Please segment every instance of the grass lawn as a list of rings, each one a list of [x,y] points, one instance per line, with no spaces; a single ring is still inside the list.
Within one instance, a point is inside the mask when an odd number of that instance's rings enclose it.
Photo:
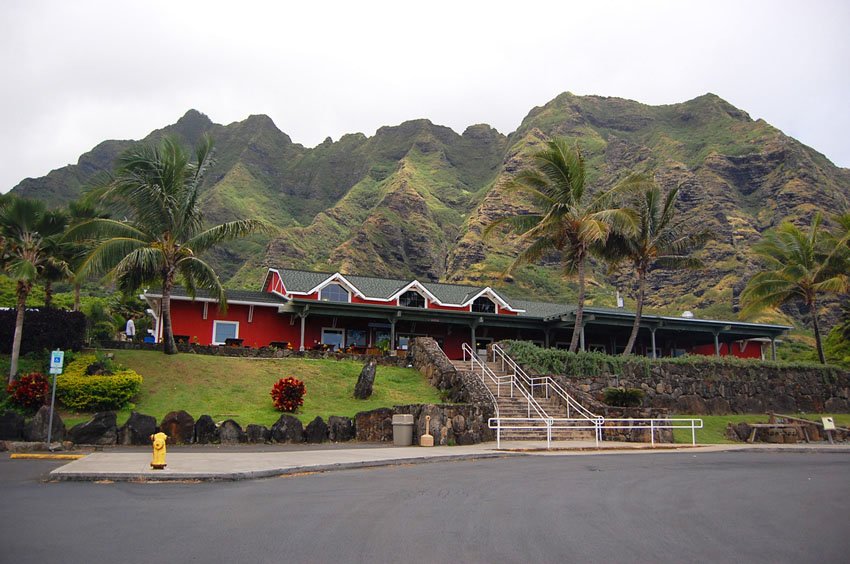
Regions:
[[[131,409],[154,417],[159,421],[167,412],[183,409],[196,418],[206,413],[215,420],[234,419],[244,427],[251,423],[269,426],[282,414],[274,409],[269,392],[279,378],[293,376],[305,382],[306,392],[303,405],[295,415],[305,423],[320,415],[326,420],[330,415],[351,416],[360,411],[403,404],[422,403],[441,403],[441,397],[421,373],[413,369],[378,366],[373,394],[368,400],[353,399],[353,390],[362,366],[360,362],[329,360],[232,358],[189,354],[168,355],[150,351],[114,351],[117,362],[140,373],[144,379],[141,392],[132,405],[118,412],[119,426],[129,417]],[[89,419],[89,414],[60,412],[67,427]]]
[[[741,422],[756,423],[767,423],[769,417],[765,414],[745,414],[741,415],[725,415],[721,416],[701,415],[671,415],[672,418],[698,418],[703,420],[704,427],[696,431],[696,439],[698,444],[733,444],[739,442],[730,440],[725,437],[725,431],[728,423],[736,424]],[[830,416],[834,417],[836,425],[843,427],[850,427],[850,414],[787,414],[820,422],[822,416]],[[674,430],[674,443],[691,443],[691,429],[683,430]]]

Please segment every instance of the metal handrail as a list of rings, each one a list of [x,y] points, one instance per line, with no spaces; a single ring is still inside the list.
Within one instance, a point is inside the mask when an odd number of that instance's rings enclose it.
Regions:
[[[505,353],[503,349],[495,343],[492,347],[494,358],[494,362],[501,361],[503,366],[506,364],[527,383],[530,387],[532,395],[536,386],[543,386],[548,399],[550,389],[558,395],[565,401],[567,409],[567,418],[570,418],[570,412],[571,408],[577,412],[584,418],[589,420],[593,420],[599,417],[584,407],[569,394],[564,389],[561,385],[549,376],[529,377],[518,363]]]
[[[485,384],[485,388],[487,392],[490,397],[495,413],[497,419],[499,416],[499,411],[498,402],[496,398]],[[450,363],[451,362],[448,357],[442,349],[438,349],[443,353],[444,358]]]
[[[553,418],[548,415],[539,404],[535,398],[521,386],[515,386],[515,375],[509,375],[500,377],[496,376],[493,372],[486,364],[481,361],[476,352],[472,349],[468,343],[462,343],[462,349],[464,357],[463,360],[466,361],[466,356],[469,355],[471,371],[475,373],[476,364],[481,370],[481,380],[487,388],[485,376],[497,385],[497,395],[499,391],[502,378],[509,378],[511,385],[511,397],[513,397],[513,389],[516,387],[525,398],[527,403],[527,407],[528,419],[539,420],[545,424],[547,429],[547,444],[551,444],[551,429]],[[501,427],[497,425],[497,449],[500,445]],[[531,412],[532,407],[538,416],[532,419]],[[497,415],[497,423],[502,419]],[[488,387],[488,392],[492,394]]]

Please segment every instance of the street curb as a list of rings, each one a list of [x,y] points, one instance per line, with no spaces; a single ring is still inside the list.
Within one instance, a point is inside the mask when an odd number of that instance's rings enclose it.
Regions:
[[[470,461],[485,459],[492,459],[527,456],[525,453],[507,453],[488,453],[461,455],[426,456],[413,458],[407,458],[300,466],[289,468],[277,468],[255,471],[212,473],[189,473],[152,475],[147,473],[100,473],[66,472],[55,474],[51,472],[45,480],[51,482],[61,481],[94,482],[107,481],[118,482],[208,482],[249,480],[312,473],[322,473],[342,470],[432,463],[437,462]]]
[[[11,459],[26,459],[49,460],[77,460],[83,458],[88,455],[80,454],[50,454],[28,453],[13,453],[8,457]]]

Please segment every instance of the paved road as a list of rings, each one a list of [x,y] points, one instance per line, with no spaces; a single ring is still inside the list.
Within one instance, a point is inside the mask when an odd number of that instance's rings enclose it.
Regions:
[[[0,562],[403,562],[847,562],[850,551],[850,454],[736,453],[682,453],[531,457],[355,470],[236,483],[168,484],[39,483],[37,478],[58,465],[53,462],[0,460]]]

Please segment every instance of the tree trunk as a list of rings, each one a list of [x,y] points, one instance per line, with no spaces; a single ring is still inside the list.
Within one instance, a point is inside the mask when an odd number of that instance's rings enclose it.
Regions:
[[[814,333],[816,342],[816,346],[819,359],[822,364],[826,364],[826,360],[823,348],[822,340],[819,326],[816,301],[813,299],[810,306],[811,310]]]
[[[77,312],[81,310],[81,300],[80,296],[81,290],[81,285],[78,283],[74,283],[74,298],[73,311]]]
[[[16,380],[22,338],[26,301],[29,291],[28,283],[18,280],[16,289],[17,301],[16,323],[11,355],[9,381],[10,384]]]
[[[638,293],[637,297],[635,318],[632,330],[628,342],[622,355],[630,355],[634,347],[636,340],[639,331],[645,292],[645,285],[646,271],[642,268],[638,268]]]
[[[45,294],[44,301],[44,306],[46,310],[52,307],[53,291],[52,286],[52,282],[49,280],[45,280],[44,285],[44,290]]]
[[[579,291],[578,295],[575,322],[569,352],[576,352],[579,342],[580,335],[582,328],[585,293],[585,258],[580,258],[577,266],[579,283]]]
[[[168,272],[164,277],[162,297],[162,313],[163,335],[163,350],[165,354],[177,354],[178,350],[174,339],[170,309],[170,295],[173,288],[173,273]]]

